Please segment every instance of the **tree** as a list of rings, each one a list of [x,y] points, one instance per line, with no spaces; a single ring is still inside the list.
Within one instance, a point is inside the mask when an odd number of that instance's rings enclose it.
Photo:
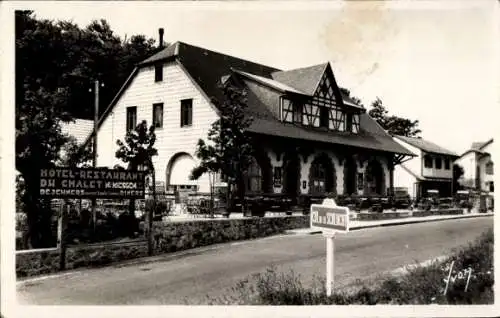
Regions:
[[[355,96],[351,96],[351,94],[350,90],[342,87],[339,87],[340,91],[343,96],[348,98],[349,99],[357,105],[363,107],[364,107],[363,103],[362,103],[361,99],[360,99]]]
[[[63,145],[60,158],[58,165],[64,166],[75,167],[83,167],[87,168],[92,166],[91,163],[93,156],[92,148],[92,144],[90,142],[88,145],[84,146],[78,143],[75,137],[71,136],[67,136],[68,141]]]
[[[422,132],[418,127],[419,121],[417,120],[412,121],[412,120],[392,115],[390,116],[381,99],[377,97],[376,100],[372,103],[371,108],[368,113],[381,127],[388,131],[389,134],[393,135],[397,135],[409,137],[417,137]]]
[[[235,188],[238,192],[239,197],[243,200],[245,194],[244,177],[252,160],[254,151],[252,146],[251,139],[245,131],[251,125],[253,118],[246,113],[247,104],[246,91],[240,87],[234,81],[230,81],[220,85],[224,97],[221,102],[214,101],[218,106],[220,113],[220,117],[212,125],[208,133],[208,143],[201,139],[198,141],[196,155],[200,162],[198,166],[194,168],[191,174],[191,179],[197,179],[205,173],[222,173],[227,179],[228,186],[227,197],[227,206],[230,207],[233,197]]]
[[[40,199],[39,173],[41,168],[54,166],[59,157],[60,149],[69,139],[61,133],[61,122],[68,122],[72,119],[67,111],[68,90],[58,86],[59,71],[48,72],[47,69],[56,64],[50,54],[47,62],[43,57],[50,46],[57,46],[57,42],[51,42],[53,35],[57,30],[49,21],[33,21],[30,17],[31,12],[17,11],[15,17],[16,28],[15,32],[16,42],[16,117],[15,121],[16,129],[16,168],[20,173],[24,182],[24,191],[21,199],[23,203],[27,217],[28,230],[27,237],[32,248],[50,247],[54,238],[51,231],[51,221],[52,213],[49,201]],[[42,56],[42,60],[35,58],[38,54]]]
[[[153,200],[156,201],[155,194],[155,174],[153,162],[153,157],[158,155],[157,149],[154,148],[156,137],[154,124],[148,128],[147,123],[145,120],[135,127],[135,129],[128,132],[125,137],[125,143],[117,139],[117,144],[119,147],[115,154],[116,158],[127,164],[127,170],[137,170],[146,171],[148,175],[152,175]],[[129,205],[129,217],[135,219],[135,200],[131,199]],[[152,218],[150,214],[149,219],[151,225]],[[151,229],[149,226],[148,228],[149,232]]]
[[[106,83],[106,89],[100,97],[102,104],[108,104],[130,73],[135,63],[156,52],[154,41],[143,36],[133,36],[128,40],[123,41],[114,34],[105,20],[92,22],[88,27],[82,29],[72,22],[37,19],[32,11],[15,11],[16,99],[16,167],[25,183],[21,198],[27,214],[28,234],[32,247],[48,247],[52,243],[53,237],[50,226],[52,213],[48,200],[40,200],[38,175],[41,168],[53,166],[64,161],[61,157],[61,150],[71,140],[61,132],[61,123],[72,121],[72,117],[93,118],[93,96],[88,90],[92,80],[98,78]]]
[[[452,195],[456,193],[457,191],[462,189],[462,186],[459,181],[462,176],[464,175],[464,171],[463,167],[457,164],[453,164],[453,178],[452,183],[453,181],[452,188],[453,186],[453,191]]]

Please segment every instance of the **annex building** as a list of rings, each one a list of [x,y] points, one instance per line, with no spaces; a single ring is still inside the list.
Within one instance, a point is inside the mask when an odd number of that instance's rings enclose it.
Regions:
[[[248,95],[248,113],[255,118],[247,133],[252,135],[257,153],[246,178],[247,193],[276,193],[297,197],[301,195],[323,195],[327,193],[344,194],[387,195],[393,187],[394,180],[393,175],[394,167],[413,153],[395,141],[367,114],[365,109],[357,105],[341,91],[329,62],[293,70],[283,70],[252,62],[181,42],[176,42],[166,47],[158,53],[139,63],[98,122],[98,166],[112,167],[121,162],[115,158],[117,138],[123,140],[126,133],[143,120],[156,126],[158,156],[154,158],[157,180],[164,183],[167,190],[174,191],[187,190],[209,192],[209,181],[206,175],[195,181],[189,179],[190,172],[196,164],[195,150],[199,139],[205,139],[212,123],[218,118],[217,103],[212,102],[223,98],[218,85],[222,82],[232,81],[244,86]]]
[[[417,199],[429,196],[430,192],[437,191],[440,197],[451,197],[454,192],[453,187],[453,163],[459,156],[455,153],[428,140],[420,138],[398,136],[394,136],[394,139],[403,146],[411,150],[416,156],[397,166],[395,170],[395,179],[396,187],[406,188],[412,198]]]

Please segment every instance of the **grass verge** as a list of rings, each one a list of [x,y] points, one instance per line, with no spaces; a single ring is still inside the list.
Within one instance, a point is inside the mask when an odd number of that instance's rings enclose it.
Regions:
[[[226,296],[214,298],[207,296],[207,303],[215,305],[362,305],[389,304],[399,305],[438,304],[494,304],[493,249],[493,230],[490,229],[469,245],[453,251],[447,259],[440,261],[436,261],[426,266],[412,266],[408,268],[405,274],[395,275],[389,275],[370,281],[359,282],[339,289],[330,297],[326,296],[325,282],[323,278],[315,277],[312,286],[303,286],[299,275],[291,271],[287,273],[278,273],[275,268],[268,268],[266,272],[253,275],[247,279],[238,282]]]

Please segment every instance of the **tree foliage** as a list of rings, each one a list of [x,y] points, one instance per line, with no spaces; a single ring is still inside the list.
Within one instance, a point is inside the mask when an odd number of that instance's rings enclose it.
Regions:
[[[244,176],[248,168],[251,163],[254,152],[250,136],[246,133],[246,129],[251,125],[253,118],[247,115],[246,109],[247,105],[246,91],[238,86],[237,83],[231,81],[220,85],[220,89],[223,91],[224,99],[220,102],[215,101],[218,105],[220,116],[212,125],[208,133],[208,143],[201,139],[198,141],[196,155],[200,162],[200,164],[192,170],[191,179],[197,179],[203,174],[208,172],[221,173],[227,178],[229,193],[232,194],[232,189],[236,187],[239,191],[240,196],[244,197],[245,188],[243,184]]]
[[[352,101],[357,105],[364,107],[363,102],[362,104],[362,100],[355,96],[351,96],[351,94],[350,90],[342,87],[338,88],[340,89],[342,95],[348,98]]]
[[[153,157],[158,155],[158,151],[154,146],[156,139],[155,128],[152,124],[148,130],[147,122],[144,120],[134,128],[136,129],[126,132],[125,141],[117,140],[118,149],[115,154],[116,158],[127,164],[127,170],[138,170],[145,171],[149,174],[153,174],[154,178],[154,172]],[[135,211],[135,200],[130,200],[129,211],[130,216],[135,218],[134,209]],[[153,179],[153,188],[155,185]]]
[[[464,169],[461,165],[457,164],[453,164],[453,172],[452,170],[453,176],[453,181],[452,179],[453,185],[453,195],[457,191],[462,189],[462,185],[460,183],[461,178],[464,174]]]
[[[378,98],[372,103],[371,108],[368,113],[380,125],[392,135],[397,135],[409,137],[418,137],[421,131],[418,127],[419,121],[417,120],[412,120],[392,115],[389,115],[389,113],[383,104],[382,99]]]
[[[39,172],[41,168],[67,162],[68,158],[61,158],[63,148],[75,149],[74,141],[61,132],[61,124],[70,122],[73,117],[93,118],[94,95],[89,91],[95,78],[105,83],[106,89],[101,90],[100,101],[105,105],[109,103],[130,72],[134,64],[155,52],[154,41],[143,36],[135,36],[123,41],[113,33],[106,20],[94,21],[88,26],[82,29],[70,21],[53,21],[37,18],[32,11],[15,11],[15,35],[16,77],[15,82],[16,94],[15,117],[16,135],[16,168],[20,173],[24,183],[24,190],[22,198],[27,216],[31,247],[47,247],[53,239],[50,227],[52,213],[47,202],[39,198]],[[72,160],[83,160],[74,153]]]
[[[124,142],[120,140],[117,140],[118,149],[115,154],[116,158],[127,164],[127,170],[139,170],[151,172],[154,168],[152,158],[158,155],[157,149],[154,146],[156,139],[155,128],[153,125],[148,128],[146,120],[145,120],[136,126],[134,130],[127,132]]]

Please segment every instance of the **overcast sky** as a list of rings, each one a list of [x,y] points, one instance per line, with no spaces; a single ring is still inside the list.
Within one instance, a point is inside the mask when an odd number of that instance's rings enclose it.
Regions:
[[[494,136],[498,105],[498,30],[495,19],[498,14],[496,1],[479,1],[453,2],[449,1],[408,3],[373,1],[343,3],[257,2],[243,3],[173,2],[84,2],[47,3],[41,2],[17,2],[17,8],[33,9],[39,18],[71,20],[83,27],[94,19],[106,19],[119,36],[142,34],[156,38],[159,26],[165,28],[165,41],[181,41],[284,69],[303,67],[330,61],[339,84],[349,89],[368,106],[378,95],[392,114],[420,120],[422,137],[459,153],[465,151],[473,141],[486,140]]]

